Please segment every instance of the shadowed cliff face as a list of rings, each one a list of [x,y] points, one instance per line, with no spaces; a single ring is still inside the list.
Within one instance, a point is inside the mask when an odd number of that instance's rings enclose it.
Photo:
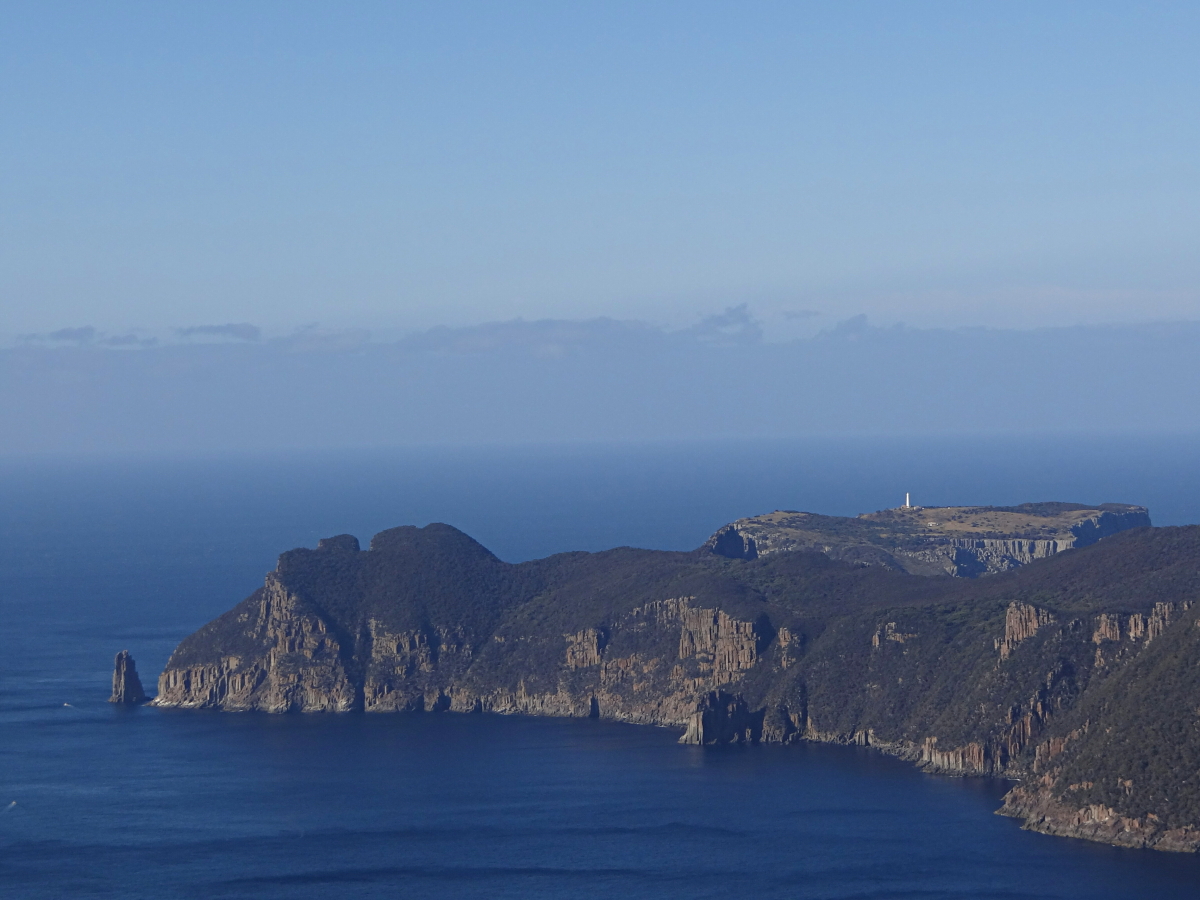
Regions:
[[[122,705],[131,706],[146,702],[148,700],[137,672],[133,658],[127,650],[121,650],[114,659],[113,690],[109,702]]]
[[[182,642],[161,677],[156,705],[284,712],[443,710],[600,717],[680,728],[685,741],[699,743],[815,740],[876,746],[934,771],[1020,778],[1004,809],[1043,831],[1182,850],[1200,847],[1200,789],[1185,787],[1200,778],[1200,722],[1195,713],[1200,664],[1200,528],[1134,530],[985,579],[928,578],[799,550],[748,559],[628,549],[566,555],[510,566],[449,525],[384,531],[365,552],[348,536],[322,541],[318,549],[286,552],[259,592]]]

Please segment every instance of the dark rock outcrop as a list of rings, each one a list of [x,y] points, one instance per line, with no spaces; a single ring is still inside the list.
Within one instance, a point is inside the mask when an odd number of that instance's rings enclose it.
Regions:
[[[602,553],[571,553],[515,565],[504,563],[461,532],[444,525],[384,531],[365,552],[346,536],[284,554],[260,591],[180,643],[160,678],[156,706],[303,712],[439,710],[589,717],[677,727],[689,743],[822,741],[875,747],[941,774],[998,775],[1019,781],[1004,808],[1037,830],[1140,845],[1188,850],[1200,824],[1200,721],[1194,714],[1200,690],[1200,527],[1132,530],[983,579],[931,578],[801,550],[734,559],[704,551],[673,553],[623,548]]]
[[[757,546],[754,539],[739,529],[735,523],[725,526],[712,536],[706,546],[714,553],[732,559],[754,559],[758,557]]]
[[[109,702],[117,704],[132,706],[144,703],[149,699],[145,693],[137,671],[135,662],[128,650],[122,650],[115,656],[113,678],[113,690]]]
[[[704,696],[688,723],[685,733],[680,739],[680,743],[693,744],[750,743],[761,740],[766,710],[752,711],[742,696],[728,694],[720,690],[710,692]]]

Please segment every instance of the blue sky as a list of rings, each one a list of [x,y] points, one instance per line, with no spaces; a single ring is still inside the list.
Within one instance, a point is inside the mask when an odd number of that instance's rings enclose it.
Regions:
[[[1200,53],[1200,5],[1190,4],[1024,3],[631,4],[62,3],[0,3],[0,335],[82,326],[151,329],[246,321],[280,332],[312,323],[390,331],[511,318],[620,316],[682,327],[742,301],[774,332],[810,328],[862,313],[882,323],[1014,326],[1200,318]]]

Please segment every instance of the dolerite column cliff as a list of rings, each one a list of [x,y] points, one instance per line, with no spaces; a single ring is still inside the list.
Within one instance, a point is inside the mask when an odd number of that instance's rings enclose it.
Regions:
[[[340,536],[284,554],[260,590],[180,643],[159,680],[158,707],[310,712],[441,710],[593,717],[681,728],[683,742],[696,744],[815,741],[872,746],[938,773],[1001,776],[1018,781],[1003,809],[1036,830],[1132,846],[1200,850],[1200,628],[1200,527],[1134,529],[985,578],[926,577],[801,549],[736,559],[705,551],[681,553],[620,548],[600,553],[568,553],[518,564],[505,563],[452,526],[435,524],[382,531],[364,552],[352,536]],[[114,698],[132,696],[132,660],[119,656]]]
[[[128,650],[122,650],[115,656],[113,678],[113,691],[109,702],[129,706],[142,704],[148,700],[137,672],[135,661]]]
[[[337,633],[337,629],[317,607],[289,590],[274,573],[268,576],[264,587],[239,609],[237,625],[243,647],[236,653],[222,653],[213,658],[170,667],[160,677],[155,705],[190,708],[217,707],[231,710],[296,711],[347,711],[362,707],[362,690],[352,680],[347,670],[347,651]],[[187,656],[177,649],[172,664]]]

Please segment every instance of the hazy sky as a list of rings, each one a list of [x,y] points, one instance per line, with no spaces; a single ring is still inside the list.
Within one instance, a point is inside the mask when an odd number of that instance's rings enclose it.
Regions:
[[[864,313],[883,323],[1033,325],[1200,317],[1200,3],[555,3],[0,3],[0,336],[88,325],[104,329],[163,328],[247,321],[277,332],[309,324],[394,330],[512,318],[615,316],[682,326],[742,301],[771,329],[803,328]]]

